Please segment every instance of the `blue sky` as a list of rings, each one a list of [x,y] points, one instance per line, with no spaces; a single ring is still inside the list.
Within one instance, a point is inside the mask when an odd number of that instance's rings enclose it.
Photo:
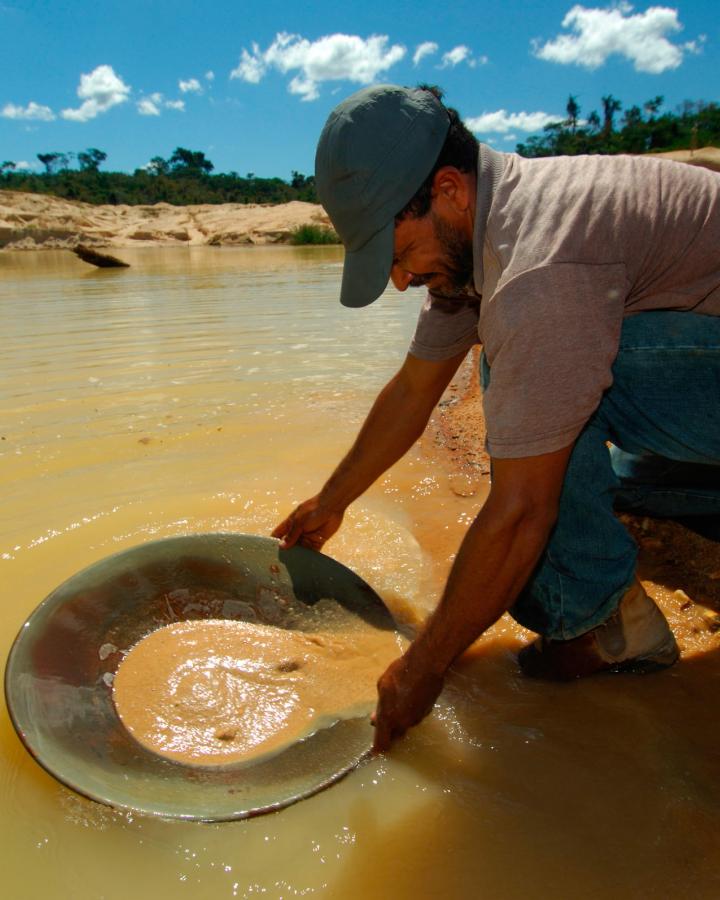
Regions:
[[[452,0],[371,0],[347,6],[336,2],[289,3],[284,0],[191,2],[187,0],[93,0],[0,0],[0,159],[35,167],[37,152],[77,152],[93,146],[109,154],[104,168],[131,172],[157,155],[168,157],[177,145],[205,152],[217,170],[289,178],[292,170],[312,173],[315,143],[329,110],[343,98],[368,82],[435,83],[446,89],[446,102],[458,109],[480,139],[509,151],[550,118],[562,118],[569,93],[576,95],[583,115],[601,107],[600,97],[611,93],[627,107],[663,94],[668,110],[687,99],[720,102],[720,21],[717,0],[686,0],[666,6],[630,2],[573,4],[570,0]]]

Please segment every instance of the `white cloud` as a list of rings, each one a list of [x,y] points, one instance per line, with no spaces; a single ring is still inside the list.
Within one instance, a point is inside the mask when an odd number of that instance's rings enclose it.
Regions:
[[[79,108],[63,110],[61,114],[63,118],[73,121],[83,122],[93,119],[98,115],[107,111],[113,107],[126,101],[129,97],[131,90],[109,65],[100,65],[90,73],[81,75],[80,84],[77,90],[78,97],[84,101]]]
[[[19,161],[15,163],[15,169],[18,171],[31,171],[39,168],[39,162]]]
[[[179,88],[182,93],[202,93],[203,89],[199,81],[195,78],[191,78],[187,80],[179,80],[178,84]]]
[[[427,41],[418,45],[413,56],[413,65],[416,66],[420,63],[422,59],[437,52],[438,48],[438,44],[431,41]]]
[[[541,111],[530,113],[525,112],[515,113],[508,113],[504,108],[494,112],[484,113],[480,116],[464,119],[465,123],[470,130],[477,133],[487,133],[491,132],[504,134],[516,130],[528,132],[538,131],[549,123],[562,121],[564,117],[551,115]]]
[[[677,9],[659,6],[650,7],[643,13],[633,13],[633,5],[622,0],[617,5],[606,8],[587,8],[581,5],[574,5],[564,17],[561,27],[572,30],[572,34],[562,34],[542,45],[537,41],[533,42],[533,52],[540,59],[565,64],[577,64],[592,70],[604,64],[611,55],[619,55],[632,62],[637,71],[655,74],[678,68],[687,52],[698,52],[698,43],[690,41],[685,44],[675,44],[667,37],[682,31]]]
[[[143,98],[138,101],[136,105],[138,111],[141,115],[150,116],[159,116],[161,113],[160,105],[162,101],[162,95],[158,94],[154,94],[147,97]]]
[[[10,119],[22,120],[53,121],[56,117],[52,110],[47,106],[41,105],[31,101],[25,108],[11,103],[6,104],[0,113],[2,117]]]
[[[465,45],[459,45],[442,55],[440,68],[454,67],[463,62],[467,61],[469,65],[474,66],[474,62],[471,58],[471,53],[470,48]]]
[[[253,42],[251,54],[244,48],[238,65],[229,76],[257,85],[271,67],[285,74],[295,71],[299,72],[289,81],[288,90],[307,101],[317,99],[320,83],[335,80],[346,80],[361,84],[370,84],[381,73],[393,66],[405,56],[406,48],[400,45],[388,46],[388,36],[375,35],[365,39],[355,35],[335,34],[326,36],[312,42],[299,35],[278,33],[270,46],[264,52]]]
[[[299,74],[290,80],[288,87],[289,92],[300,96],[303,101],[311,101],[319,98],[319,93],[317,83],[313,80]]]
[[[215,73],[211,70],[210,70],[206,72],[204,76],[206,80],[211,82],[213,81],[215,77]]]
[[[266,67],[262,57],[262,53],[257,43],[252,44],[253,53],[251,54],[243,48],[240,60],[237,67],[230,74],[231,79],[239,79],[249,83],[256,84],[260,82],[266,71]]]
[[[147,116],[160,116],[163,108],[180,111],[184,111],[185,105],[184,100],[165,100],[162,93],[156,92],[140,99],[136,104],[139,114]]]
[[[702,46],[707,40],[707,35],[701,33],[696,40],[686,42],[681,45],[682,49],[694,55],[702,54]]]

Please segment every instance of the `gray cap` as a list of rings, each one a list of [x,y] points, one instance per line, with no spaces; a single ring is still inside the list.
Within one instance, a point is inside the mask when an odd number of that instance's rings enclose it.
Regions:
[[[444,107],[431,91],[388,85],[376,85],[356,92],[336,107],[329,116],[318,143],[315,165],[316,188],[319,197],[345,247],[346,252],[340,299],[345,306],[360,307],[371,303],[385,290],[392,267],[395,217],[413,197],[431,171],[443,146],[449,127],[449,117]]]

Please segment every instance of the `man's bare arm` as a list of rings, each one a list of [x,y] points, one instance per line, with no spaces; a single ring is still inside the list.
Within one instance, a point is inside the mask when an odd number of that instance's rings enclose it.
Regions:
[[[423,432],[434,408],[464,358],[464,352],[444,362],[430,362],[408,355],[402,367],[378,395],[353,445],[318,495],[304,502],[275,528],[272,535],[282,539],[286,548],[298,542],[319,549],[340,525],[345,509],[388,469],[403,456]]]
[[[572,446],[556,452],[524,459],[493,460],[493,484],[488,499],[464,538],[448,579],[441,601],[405,654],[389,666],[378,682],[379,699],[375,719],[376,728],[375,749],[381,751],[429,712],[442,687],[444,677],[451,663],[512,604],[526,583],[546,545],[557,516],[558,503]]]

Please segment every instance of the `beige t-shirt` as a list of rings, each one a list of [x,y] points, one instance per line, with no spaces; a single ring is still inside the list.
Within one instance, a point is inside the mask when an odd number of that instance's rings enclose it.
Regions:
[[[720,174],[684,164],[646,157],[596,156],[525,159],[513,154],[500,154],[481,144],[474,246],[476,291],[483,296],[479,307],[464,302],[456,313],[444,312],[430,294],[421,312],[410,352],[421,359],[444,360],[481,341],[492,372],[484,398],[489,453],[496,457],[523,457],[559,450],[575,440],[612,382],[611,368],[617,352],[622,321],[625,315],[651,310],[685,310],[720,316]]]

